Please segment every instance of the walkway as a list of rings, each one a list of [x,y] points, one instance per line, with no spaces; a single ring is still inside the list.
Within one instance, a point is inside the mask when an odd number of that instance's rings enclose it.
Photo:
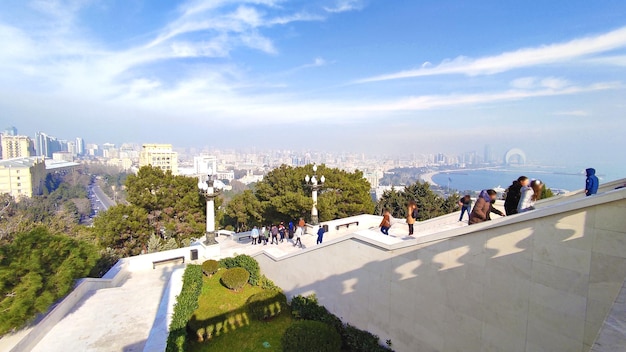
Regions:
[[[122,286],[115,288],[103,289],[91,292],[78,302],[72,311],[53,327],[32,351],[36,352],[77,351],[143,351],[148,337],[158,315],[162,297],[173,272],[185,266],[164,265],[154,269],[131,272]]]

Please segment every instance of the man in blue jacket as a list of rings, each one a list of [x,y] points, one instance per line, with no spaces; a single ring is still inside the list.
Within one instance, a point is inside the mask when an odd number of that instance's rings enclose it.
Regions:
[[[594,168],[587,168],[586,171],[587,178],[586,179],[586,183],[585,192],[586,196],[590,196],[597,193],[599,185],[599,181],[597,176],[595,175],[596,171]]]

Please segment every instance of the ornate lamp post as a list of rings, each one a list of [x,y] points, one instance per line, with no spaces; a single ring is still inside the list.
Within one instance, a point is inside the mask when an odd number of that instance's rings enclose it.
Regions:
[[[313,176],[306,175],[305,180],[306,184],[310,186],[312,190],[312,195],[313,205],[311,211],[311,221],[312,225],[319,225],[319,219],[317,206],[317,202],[318,190],[321,189],[325,181],[325,177],[322,175],[319,179],[319,184],[318,182],[317,173],[316,175],[317,169],[317,165],[313,164]]]
[[[204,196],[206,200],[207,204],[206,217],[206,221],[205,244],[208,245],[216,243],[215,238],[215,220],[214,199],[221,194],[221,190],[215,187],[214,184],[216,177],[212,168],[209,168],[207,181],[205,182],[200,181],[198,184],[200,190],[200,194]]]

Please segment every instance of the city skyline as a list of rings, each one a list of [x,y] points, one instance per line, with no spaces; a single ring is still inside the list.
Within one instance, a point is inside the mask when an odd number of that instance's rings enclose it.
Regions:
[[[520,147],[544,162],[581,163],[614,162],[624,145],[623,133],[626,27],[622,16],[626,3],[615,1],[596,3],[573,1],[567,7],[541,2],[518,4],[511,2],[468,4],[458,0],[441,4],[396,3],[350,0],[305,2],[260,0],[252,1],[181,1],[156,4],[145,1],[94,1],[4,2],[0,7],[0,37],[6,48],[0,54],[0,93],[1,123],[19,126],[21,132],[32,137],[40,130],[55,136],[80,136],[89,142],[171,143],[182,148],[194,147],[328,150],[385,154],[433,153],[472,150],[482,154],[483,144],[491,144],[494,150]]]

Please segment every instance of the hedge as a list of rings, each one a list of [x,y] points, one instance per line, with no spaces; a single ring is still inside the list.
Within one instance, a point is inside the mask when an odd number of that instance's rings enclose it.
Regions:
[[[214,274],[218,271],[219,267],[219,262],[211,259],[211,260],[204,261],[202,264],[202,269],[205,275],[210,276]]]
[[[221,281],[226,287],[232,290],[237,291],[241,289],[248,281],[250,276],[249,272],[245,269],[240,267],[237,267],[226,270],[223,275],[222,273]]]
[[[255,259],[250,256],[246,255],[239,255],[234,257],[224,258],[220,260],[220,266],[227,269],[238,267],[246,269],[250,275],[248,281],[252,286],[258,286],[261,275],[260,272],[260,268],[258,263]]]
[[[321,322],[308,320],[302,320],[294,323],[286,330],[282,338],[283,352],[337,352],[341,351],[342,342],[341,337],[337,331],[330,326]]]
[[[286,297],[282,292],[273,290],[266,290],[261,292],[260,292],[253,295],[248,298],[247,303],[250,315],[255,319],[262,320],[268,319],[279,315],[285,308],[287,304]]]
[[[295,318],[315,321],[323,323],[333,328],[340,334],[342,342],[342,351],[367,352],[380,352],[393,351],[389,347],[380,345],[379,337],[366,331],[357,328],[348,324],[344,325],[338,317],[331,313],[323,306],[319,305],[315,295],[311,295],[306,297],[300,296],[295,296],[291,302],[292,313]],[[387,341],[388,345],[390,345],[390,341]]]
[[[187,337],[186,326],[193,313],[198,307],[198,299],[201,292],[203,283],[202,279],[203,274],[201,265],[188,265],[183,276],[183,283],[180,295],[177,296],[177,301],[174,306],[171,324],[169,330],[170,332],[167,341],[166,352],[183,352],[187,350],[186,345]]]

